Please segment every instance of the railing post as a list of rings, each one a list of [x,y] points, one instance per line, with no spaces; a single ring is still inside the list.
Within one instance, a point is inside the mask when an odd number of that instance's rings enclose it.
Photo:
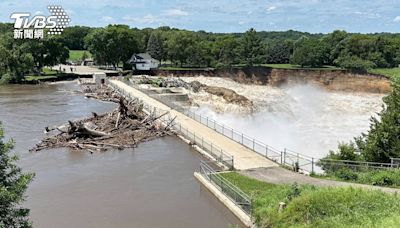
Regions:
[[[231,139],[233,139],[233,128],[231,131]]]
[[[312,175],[314,172],[314,158],[312,156]]]
[[[283,164],[283,152],[281,150],[281,162],[279,163]]]
[[[242,135],[241,144],[243,144],[244,138],[243,132]]]
[[[286,163],[286,147],[284,150],[284,156],[283,159],[285,165]]]
[[[253,137],[253,152],[255,149],[255,139]]]

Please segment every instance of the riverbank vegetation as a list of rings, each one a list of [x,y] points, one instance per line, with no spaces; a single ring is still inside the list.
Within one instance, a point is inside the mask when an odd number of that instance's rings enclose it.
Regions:
[[[11,152],[14,146],[14,142],[12,140],[8,142],[4,141],[4,132],[0,121],[0,227],[31,227],[32,225],[29,219],[29,209],[21,207],[21,205],[25,199],[25,192],[27,189],[28,185],[32,180],[35,174],[29,173],[24,173],[21,168],[17,166],[18,157],[16,155],[12,155]]]
[[[243,176],[234,172],[221,174],[225,178],[229,180],[252,198],[253,209],[252,216],[259,227],[363,227],[397,227],[400,220],[400,201],[398,196],[376,191],[359,189],[348,187],[344,188],[322,187],[292,185],[276,185],[263,182]],[[284,202],[287,206],[279,213],[279,202]]]
[[[289,30],[285,32],[268,32],[251,29],[243,33],[211,33],[203,31],[190,31],[167,27],[138,29],[123,25],[112,25],[102,28],[93,28],[81,26],[68,27],[61,35],[47,36],[42,40],[13,40],[13,24],[0,24],[0,59],[3,64],[0,65],[1,82],[19,82],[27,74],[40,75],[44,66],[50,67],[56,64],[65,63],[68,59],[73,62],[78,62],[86,56],[91,57],[100,65],[123,66],[127,69],[131,67],[126,62],[133,53],[148,52],[155,58],[161,61],[164,67],[170,67],[174,69],[217,68],[222,67],[265,66],[274,68],[293,69],[299,68],[316,69],[346,69],[357,72],[365,73],[369,70],[373,72],[381,72],[387,75],[386,69],[397,68],[400,63],[400,35],[383,33],[371,34],[359,34],[337,31],[327,34],[313,34]],[[375,68],[386,70],[374,71]]]
[[[315,177],[340,181],[344,181],[357,183],[371,185],[389,187],[396,188],[400,188],[400,169],[380,169],[376,170],[366,169],[365,170],[361,169],[354,169],[343,167],[338,169],[332,170],[327,170],[325,174],[321,175],[312,175]]]

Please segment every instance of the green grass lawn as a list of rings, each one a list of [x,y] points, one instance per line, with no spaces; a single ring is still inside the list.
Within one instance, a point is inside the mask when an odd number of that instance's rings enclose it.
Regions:
[[[56,70],[52,70],[48,68],[43,68],[43,74],[41,75],[31,75],[25,76],[25,80],[28,81],[40,80],[44,79],[57,78],[57,72]]]
[[[310,68],[306,67],[302,68],[301,66],[292,64],[261,64],[261,66],[270,67],[276,69],[299,69],[316,70],[340,70],[342,69],[334,66],[326,66],[315,68]]]
[[[69,60],[74,62],[82,60],[82,55],[83,57],[84,52],[86,52],[88,56],[88,58],[91,58],[91,55],[89,51],[85,50],[70,50],[69,53]]]
[[[396,67],[398,68],[381,68],[373,69],[369,70],[369,73],[371,73],[383,75],[393,78],[400,78],[400,67]]]
[[[206,68],[187,67],[171,67],[167,66],[169,67],[161,67],[158,69],[163,70],[202,70]]]
[[[349,187],[345,188],[339,188],[304,186],[292,185],[294,186],[268,184],[233,172],[220,174],[251,196],[253,203],[253,211],[252,215],[259,227],[397,227],[400,220],[400,201],[399,196],[376,191],[359,189]],[[278,212],[278,206],[280,202],[286,202],[286,207],[282,212]]]

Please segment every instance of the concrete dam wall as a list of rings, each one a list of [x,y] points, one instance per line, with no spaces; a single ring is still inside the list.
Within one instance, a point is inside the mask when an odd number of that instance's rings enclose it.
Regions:
[[[297,69],[276,69],[265,67],[246,67],[244,68],[235,68],[200,70],[159,70],[155,73],[160,76],[197,76],[220,77],[230,78],[238,82],[246,84],[250,84],[279,86],[297,84],[313,84],[321,86],[329,90],[340,91],[366,92],[373,93],[388,93],[391,89],[389,77],[373,74],[358,74],[343,70],[319,70]]]

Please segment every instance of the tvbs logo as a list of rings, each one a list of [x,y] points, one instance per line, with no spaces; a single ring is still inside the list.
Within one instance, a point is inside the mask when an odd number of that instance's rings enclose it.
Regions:
[[[15,20],[14,27],[14,39],[44,39],[44,30],[48,29],[47,34],[52,35],[57,35],[61,34],[68,25],[71,20],[64,9],[60,6],[48,6],[48,9],[51,14],[50,16],[37,15],[32,18],[30,13],[15,13],[11,14],[10,18]]]

